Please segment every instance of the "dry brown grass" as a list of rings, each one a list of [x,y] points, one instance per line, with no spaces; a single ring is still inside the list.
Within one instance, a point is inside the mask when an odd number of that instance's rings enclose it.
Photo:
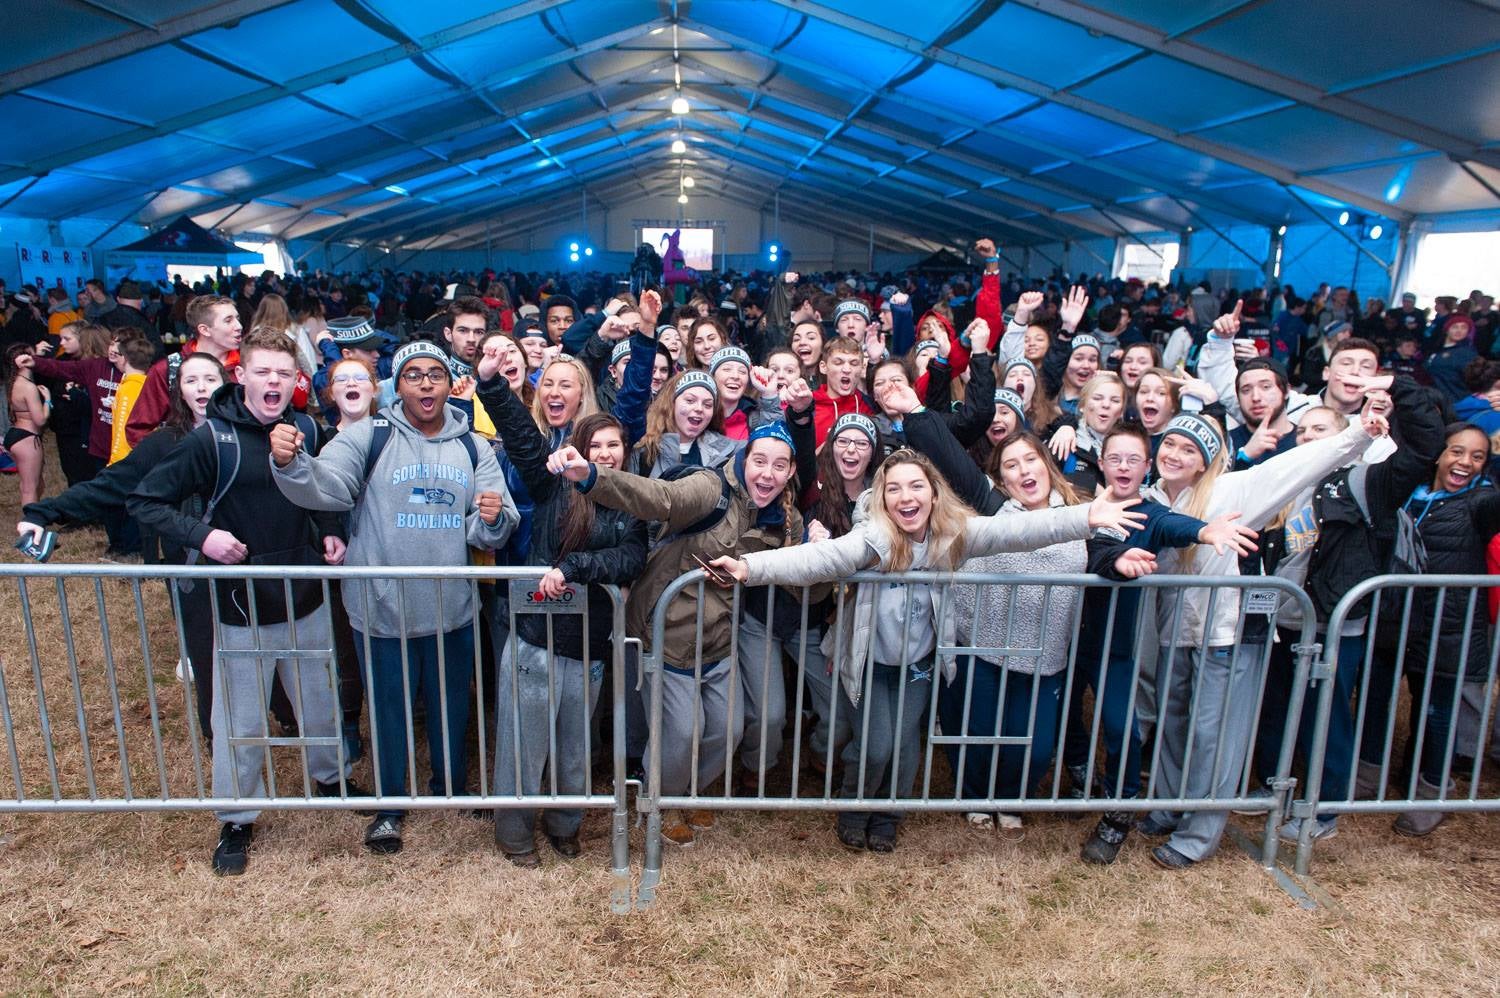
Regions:
[[[1398,839],[1379,816],[1342,820],[1340,836],[1317,849],[1315,874],[1343,911],[1303,911],[1234,846],[1185,876],[1158,872],[1136,838],[1112,869],[1087,869],[1075,857],[1088,823],[1038,815],[1019,844],[971,833],[956,816],[913,817],[894,857],[852,856],[838,847],[821,815],[729,814],[690,851],[670,851],[656,909],[628,918],[608,914],[607,817],[594,812],[585,822],[585,856],[571,865],[549,856],[542,872],[518,872],[495,853],[487,825],[450,811],[412,816],[404,854],[373,858],[360,848],[361,819],[345,814],[282,813],[262,819],[248,877],[221,881],[208,870],[215,824],[204,814],[0,815],[0,990],[14,993],[131,991],[269,993],[341,992],[672,993],[1158,994],[1360,992],[1491,993],[1500,974],[1500,851],[1496,816],[1457,816],[1424,842]],[[48,791],[15,590],[6,586],[0,598],[5,677],[16,718],[28,794]],[[46,587],[32,587],[64,786],[82,786],[82,764],[54,597]],[[154,788],[148,717],[139,708],[145,682],[126,587],[108,584],[133,772]],[[102,793],[120,781],[97,626],[74,634],[85,669],[85,707]],[[169,764],[174,791],[190,791],[182,697],[172,675],[171,630],[163,624],[152,635],[166,731],[178,747]],[[59,560],[86,560],[102,547],[97,532],[66,534]],[[81,577],[68,592],[92,606],[92,583]],[[0,508],[15,509],[15,485],[0,480]],[[155,614],[163,610],[161,593],[147,589]]]

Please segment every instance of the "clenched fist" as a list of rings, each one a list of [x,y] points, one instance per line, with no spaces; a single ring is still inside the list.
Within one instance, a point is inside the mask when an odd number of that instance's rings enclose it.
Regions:
[[[476,505],[481,519],[488,525],[493,525],[497,522],[503,506],[502,497],[497,493],[490,491],[479,493],[476,499]]]
[[[272,459],[277,467],[285,468],[292,462],[298,450],[302,448],[304,441],[304,435],[294,424],[280,423],[272,428],[269,438]]]

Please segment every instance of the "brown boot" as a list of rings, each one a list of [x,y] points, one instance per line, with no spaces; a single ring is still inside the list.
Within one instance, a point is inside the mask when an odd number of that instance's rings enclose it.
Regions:
[[[1381,764],[1358,760],[1355,787],[1355,799],[1362,800],[1370,800],[1382,798],[1385,787],[1381,778],[1382,768]]]
[[[663,814],[662,823],[662,833],[663,839],[680,847],[690,847],[694,844],[695,836],[693,829],[684,818],[683,812],[677,811],[670,811]]]
[[[714,812],[707,810],[694,810],[686,813],[686,824],[693,829],[704,830],[713,828],[716,823],[716,817]]]

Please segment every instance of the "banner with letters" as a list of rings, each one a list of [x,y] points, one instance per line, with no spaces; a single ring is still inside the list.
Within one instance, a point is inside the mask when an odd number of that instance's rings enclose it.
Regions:
[[[81,289],[86,281],[94,276],[94,251],[85,247],[47,246],[17,243],[16,246],[21,283],[34,285],[42,294],[49,288],[60,286],[68,290],[71,296]]]

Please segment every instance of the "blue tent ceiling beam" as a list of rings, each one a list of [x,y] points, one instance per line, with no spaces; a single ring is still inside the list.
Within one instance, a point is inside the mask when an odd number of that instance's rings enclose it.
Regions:
[[[1482,0],[1212,1],[932,0],[920,24],[893,0],[545,0],[454,6],[411,0],[176,0],[159,8],[131,0],[53,0],[44,30],[25,21],[10,56],[0,53],[0,121],[13,139],[0,154],[0,210],[40,218],[85,217],[150,225],[185,210],[203,224],[272,236],[470,246],[500,225],[544,225],[535,208],[587,198],[601,207],[672,194],[682,169],[695,170],[699,193],[764,211],[778,196],[786,209],[827,228],[858,230],[888,247],[953,246],[982,231],[1019,245],[1231,227],[1333,218],[1344,207],[1398,222],[1493,209],[1500,200],[1500,129],[1486,83],[1500,67],[1500,11]],[[287,79],[268,53],[284,37],[339,37],[334,62]],[[1352,59],[1287,43],[1318,36],[1324,23],[1344,24]],[[694,110],[679,120],[666,107],[679,89]],[[38,114],[54,116],[59,128],[27,129]],[[669,153],[676,135],[690,139],[689,156]],[[1409,44],[1380,45],[1393,31]]]

